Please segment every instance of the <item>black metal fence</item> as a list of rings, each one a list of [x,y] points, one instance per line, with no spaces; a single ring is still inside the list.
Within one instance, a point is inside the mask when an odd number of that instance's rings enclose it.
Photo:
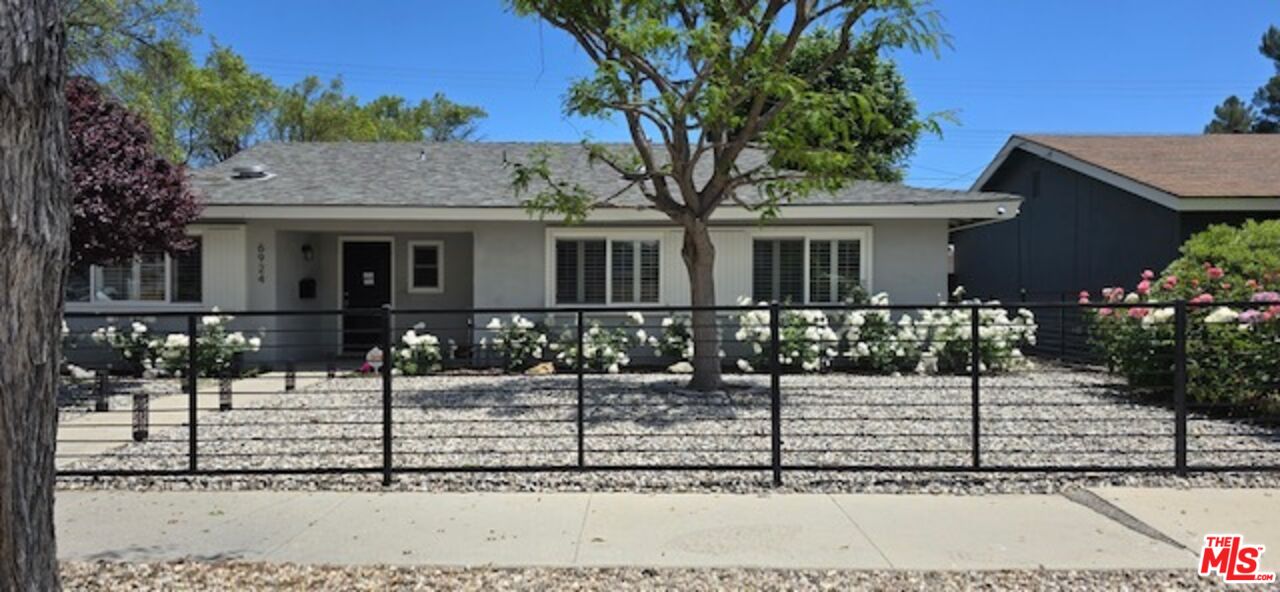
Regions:
[[[1165,472],[1280,470],[1279,385],[1254,367],[1277,349],[1266,336],[1242,346],[1232,333],[1205,329],[1207,310],[1177,302],[1130,304],[1022,303],[1008,306],[995,304],[684,307],[416,310],[395,309],[238,312],[68,313],[64,343],[70,368],[60,399],[59,474],[72,476],[368,473],[390,482],[400,473],[563,471],[762,471],[778,483],[790,471]],[[697,322],[715,319],[725,387],[713,392],[688,391],[683,377]],[[1067,328],[1066,318],[1091,346],[1087,353],[1044,344],[1045,327]],[[1117,363],[1116,350],[1146,360],[1140,364]],[[1234,364],[1210,363],[1210,356],[1224,356]],[[1218,381],[1209,373],[1237,367]]]

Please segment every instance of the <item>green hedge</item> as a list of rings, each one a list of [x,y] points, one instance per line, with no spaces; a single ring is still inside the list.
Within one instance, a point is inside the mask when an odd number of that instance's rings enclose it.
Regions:
[[[1126,377],[1131,386],[1161,394],[1168,393],[1173,380],[1175,331],[1174,308],[1148,304],[1188,301],[1187,345],[1188,393],[1193,401],[1274,411],[1280,408],[1280,221],[1248,222],[1240,227],[1217,225],[1191,237],[1181,248],[1182,255],[1159,274],[1146,270],[1131,292],[1119,286],[1102,289],[1101,300],[1119,306],[1099,308],[1090,315],[1092,342],[1102,353],[1110,369]],[[1081,294],[1081,301],[1091,300],[1087,292]]]

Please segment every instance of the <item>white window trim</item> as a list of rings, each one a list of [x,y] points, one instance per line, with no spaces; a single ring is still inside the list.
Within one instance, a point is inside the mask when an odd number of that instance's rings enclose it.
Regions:
[[[407,242],[408,248],[407,289],[408,293],[432,294],[443,293],[445,284],[445,249],[443,240],[412,240]],[[437,251],[437,285],[424,287],[415,285],[414,280],[415,276],[416,250],[420,246],[434,246]]]
[[[668,264],[664,246],[664,232],[660,229],[588,229],[548,228],[546,232],[545,247],[545,300],[547,308],[606,307],[622,308],[640,306],[657,306],[664,305],[664,275],[667,271]],[[556,277],[555,244],[558,239],[575,240],[604,240],[606,244],[605,259],[605,303],[557,304],[555,296]],[[616,241],[653,241],[658,243],[659,260],[658,287],[658,302],[614,302],[612,291],[612,242]]]
[[[853,240],[860,240],[860,284],[869,293],[873,293],[873,235],[872,228],[867,226],[823,228],[791,228],[783,227],[759,229],[753,229],[748,232],[748,249],[754,249],[754,240],[759,239],[786,239],[803,240],[803,292],[805,305],[838,305],[839,303],[824,302],[816,303],[811,301],[810,288],[810,241]],[[755,286],[754,265],[749,268],[749,286]]]

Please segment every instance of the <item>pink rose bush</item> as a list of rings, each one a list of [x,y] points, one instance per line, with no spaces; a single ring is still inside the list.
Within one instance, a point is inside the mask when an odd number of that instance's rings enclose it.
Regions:
[[[1175,301],[1187,302],[1187,334],[1188,393],[1193,401],[1228,404],[1261,409],[1280,409],[1280,289],[1280,250],[1273,247],[1280,238],[1280,221],[1235,228],[1220,226],[1192,237],[1183,248],[1184,255],[1159,274],[1145,270],[1130,293],[1121,287],[1104,288],[1099,300],[1082,291],[1079,301],[1106,304],[1088,311],[1091,341],[1103,356],[1110,370],[1126,376],[1130,385],[1144,392],[1169,394],[1173,382]]]

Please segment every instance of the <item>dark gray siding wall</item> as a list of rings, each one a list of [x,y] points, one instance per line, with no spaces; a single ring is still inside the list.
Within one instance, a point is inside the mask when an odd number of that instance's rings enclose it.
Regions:
[[[1013,193],[1024,197],[1020,215],[1014,219],[954,233],[956,282],[966,287],[969,295],[1006,300],[1061,300],[1086,289],[1096,294],[1101,287],[1116,285],[1132,286],[1144,268],[1160,269],[1175,257],[1181,240],[1179,216],[1169,209],[1023,151],[1016,151],[983,189]]]
[[[1182,214],[1182,236],[1184,240],[1192,235],[1205,229],[1210,225],[1225,224],[1236,226],[1242,225],[1246,220],[1253,219],[1259,221],[1273,219],[1280,219],[1280,212],[1194,212]]]

